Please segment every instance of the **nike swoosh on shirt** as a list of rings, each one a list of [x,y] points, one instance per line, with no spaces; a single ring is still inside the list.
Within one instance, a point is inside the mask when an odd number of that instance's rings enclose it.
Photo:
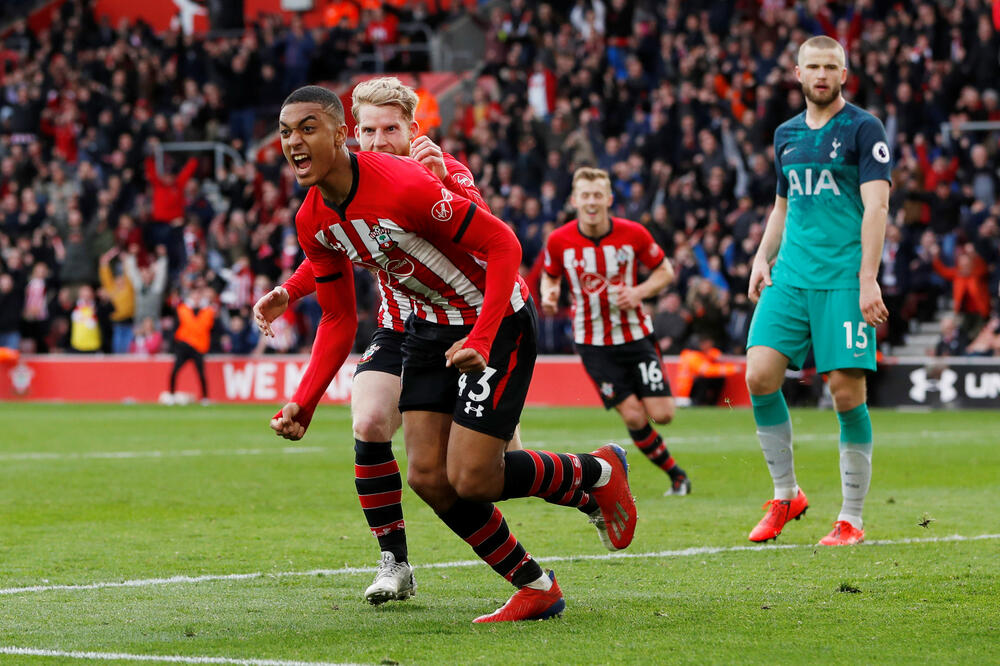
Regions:
[[[784,156],[789,153],[795,150],[794,146],[790,147],[787,147],[781,154],[781,156]]]

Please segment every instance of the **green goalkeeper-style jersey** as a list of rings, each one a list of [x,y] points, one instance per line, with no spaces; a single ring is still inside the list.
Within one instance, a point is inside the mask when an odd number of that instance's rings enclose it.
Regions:
[[[778,195],[787,198],[787,213],[782,241],[772,275],[773,281],[799,288],[814,289],[857,288],[862,251],[861,230],[863,211],[860,184],[874,180],[891,181],[891,158],[884,127],[876,117],[854,105],[848,103],[819,130],[807,127],[805,111],[780,125],[775,132],[774,146]]]

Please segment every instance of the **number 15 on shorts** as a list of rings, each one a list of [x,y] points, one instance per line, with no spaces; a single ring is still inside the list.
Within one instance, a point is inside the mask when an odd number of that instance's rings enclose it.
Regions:
[[[851,350],[853,349],[864,350],[868,347],[869,342],[867,330],[869,326],[863,321],[856,322],[844,321],[843,326],[845,333],[846,349]]]

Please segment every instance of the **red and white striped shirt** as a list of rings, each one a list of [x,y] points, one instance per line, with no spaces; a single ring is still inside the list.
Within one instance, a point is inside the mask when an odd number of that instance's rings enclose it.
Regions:
[[[381,297],[378,318],[378,327],[387,328],[400,332],[404,331],[404,322],[412,311],[412,305],[407,295],[400,290],[394,287],[384,271],[375,271],[378,289]],[[443,158],[448,174],[442,182],[448,190],[466,197],[478,206],[490,212],[489,208],[475,184],[471,173],[468,168],[448,153],[442,152]]]
[[[438,324],[472,326],[463,348],[474,349],[489,363],[491,347],[503,317],[524,308],[529,296],[525,284],[517,279],[522,249],[509,226],[467,199],[448,190],[429,170],[414,160],[385,153],[363,152],[349,155],[353,174],[351,191],[340,205],[324,200],[317,187],[311,187],[296,216],[297,237],[312,269],[317,297],[323,311],[308,365],[292,400],[302,408],[295,420],[307,426],[321,397],[348,355],[357,325],[352,263],[382,271],[388,284],[409,297],[414,306],[414,315]],[[305,280],[294,284],[284,283],[291,298],[310,292]]]
[[[640,308],[623,310],[618,307],[616,297],[618,286],[635,286],[638,282],[638,264],[641,263],[651,270],[659,266],[665,259],[665,254],[642,225],[624,218],[611,218],[611,227],[608,233],[599,239],[590,238],[580,233],[576,219],[551,232],[547,241],[544,256],[544,269],[549,276],[556,278],[565,275],[569,282],[573,298],[574,317],[573,322],[575,343],[591,345],[617,345],[642,339],[652,332],[651,318]]]
[[[296,217],[299,239],[318,276],[324,271],[316,265],[316,255],[329,256],[331,251],[376,272],[382,285],[401,298],[388,299],[384,306],[392,320],[403,319],[400,301],[409,300],[417,316],[433,323],[456,325],[475,324],[481,315],[487,279],[486,265],[462,239],[468,232],[482,224],[481,217],[496,218],[469,200],[452,193],[422,165],[411,159],[383,153],[362,152],[352,155],[356,188],[340,208],[323,200],[317,187],[310,189]],[[509,287],[507,314],[520,310],[526,302],[528,292],[515,278]]]
[[[377,285],[380,301],[377,322],[378,327],[403,332],[406,319],[414,309],[408,295],[394,286],[386,271],[379,269],[372,269]],[[448,173],[442,182],[448,190],[465,197],[487,212],[490,210],[474,182],[473,176],[467,167],[448,153],[443,152],[443,159]],[[297,287],[312,280],[312,269],[307,258],[299,267],[289,282]]]

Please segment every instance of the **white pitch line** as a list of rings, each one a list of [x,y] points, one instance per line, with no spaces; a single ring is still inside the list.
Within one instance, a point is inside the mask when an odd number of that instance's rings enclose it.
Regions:
[[[920,430],[909,432],[875,433],[875,447],[881,442],[898,442],[907,443],[915,439],[931,439],[940,440],[938,444],[946,444],[964,437],[982,437],[982,431],[939,431]],[[752,430],[748,433],[728,435],[667,436],[665,440],[669,445],[682,444],[713,444],[743,442],[759,442]],[[796,434],[793,438],[795,442],[808,442],[839,441],[838,431],[834,429],[828,433],[812,433]],[[544,440],[524,440],[523,445],[528,448],[542,448],[559,445],[565,448],[565,444]],[[581,450],[591,446],[599,446],[614,438],[594,439],[587,442],[576,442]]]
[[[258,572],[238,574],[214,574],[195,576],[180,575],[171,577],[77,584],[53,584],[8,588],[0,588],[0,596],[53,591],[73,591],[118,588],[133,588],[159,585],[188,584],[221,581],[235,581],[268,578],[348,575],[374,572],[376,567],[344,567],[337,569],[316,569],[312,570],[268,573]],[[775,544],[767,545],[712,547],[694,547],[683,549],[638,553],[617,552],[597,555],[589,554],[534,558],[540,562],[563,562],[650,558],[684,557],[737,552],[816,548],[815,544]],[[1000,539],[1000,534],[984,534],[975,536],[954,535],[941,537],[909,538],[894,540],[875,540],[863,542],[862,546],[875,546],[974,541]],[[462,560],[415,565],[414,569],[443,569],[478,566],[482,564],[482,560]]]
[[[66,460],[99,459],[112,459],[116,460],[211,456],[242,456],[315,453],[325,452],[328,447],[312,446],[291,446],[278,448],[254,448],[215,450],[192,449],[174,450],[91,452],[78,453],[72,452],[24,452],[0,454],[0,462]],[[981,435],[980,431],[924,431],[877,434],[877,441],[911,441],[915,438],[922,439],[937,439],[943,442],[954,441],[956,437],[968,437]],[[722,436],[670,437],[668,441],[672,444],[714,444],[738,441],[757,442],[756,436],[752,435]],[[821,434],[810,434],[795,435],[796,442],[837,441],[837,433]],[[537,440],[524,443],[534,448],[550,446],[552,442]],[[601,439],[586,443],[583,448],[600,445],[608,440]]]
[[[95,660],[155,662],[197,664],[228,664],[242,666],[359,666],[357,664],[266,659],[168,655],[151,655],[119,653],[51,650],[8,646],[0,646],[0,654]]]
[[[88,452],[78,453],[56,452],[29,452],[0,454],[0,462],[15,461],[56,460],[111,459],[173,458],[180,457],[217,456],[250,456],[259,455],[317,453],[326,451],[326,447],[298,447],[260,448],[254,448],[215,450],[187,449],[183,450],[165,451],[156,450],[148,451]]]

